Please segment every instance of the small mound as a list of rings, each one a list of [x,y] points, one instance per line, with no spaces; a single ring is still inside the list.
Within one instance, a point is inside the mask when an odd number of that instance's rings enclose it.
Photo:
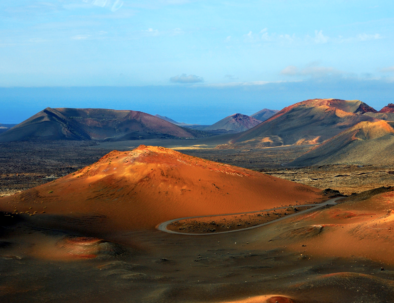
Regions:
[[[69,238],[65,238],[58,242],[58,247],[63,250],[69,255],[75,258],[85,259],[96,258],[100,251],[100,245],[103,241],[102,239],[87,237],[73,237]]]

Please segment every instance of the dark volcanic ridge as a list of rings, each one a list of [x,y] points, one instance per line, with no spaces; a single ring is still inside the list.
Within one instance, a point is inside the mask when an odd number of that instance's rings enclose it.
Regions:
[[[51,108],[47,108],[0,135],[0,142],[21,141],[38,140],[36,141],[51,140],[127,140],[161,138],[163,139],[170,138],[184,138],[191,139],[202,136],[205,134],[185,129],[156,117],[139,111],[123,110],[97,109]]]

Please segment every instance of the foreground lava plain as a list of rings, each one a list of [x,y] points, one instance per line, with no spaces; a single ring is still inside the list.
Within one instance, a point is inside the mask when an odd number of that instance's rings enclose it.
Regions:
[[[394,259],[392,249],[394,226],[392,210],[394,206],[394,188],[387,187],[356,194],[339,201],[338,205],[294,217],[256,229],[205,237],[166,234],[156,230],[155,224],[165,219],[170,203],[163,203],[155,186],[155,200],[159,205],[159,214],[145,219],[145,228],[138,228],[142,218],[136,210],[102,213],[116,203],[122,204],[120,197],[124,184],[114,177],[100,176],[108,182],[96,196],[103,195],[101,202],[83,206],[85,191],[98,189],[91,178],[97,178],[108,167],[114,168],[121,154],[110,154],[95,166],[92,161],[90,166],[67,176],[34,189],[1,199],[0,260],[0,302],[72,302],[216,302],[237,302],[242,303],[269,302],[390,302],[394,300]],[[222,171],[210,171],[208,177],[223,175],[221,182],[211,182],[204,185],[209,191],[217,189],[215,198],[220,198],[219,190],[212,183],[221,188],[229,180],[247,180],[247,178],[224,173],[261,174],[233,167],[210,163],[211,167]],[[310,195],[310,199],[294,197],[278,202],[268,199],[269,203],[277,205],[292,205],[309,200],[317,202],[329,199],[319,189],[313,190],[306,186],[297,194]],[[198,183],[200,167],[194,167],[196,158],[179,155],[175,160],[192,176],[193,184]],[[272,195],[283,195],[284,188],[296,190],[300,185],[268,176]],[[180,208],[183,197],[188,198],[189,192],[181,189],[167,202],[175,202],[174,207]],[[142,181],[141,193],[151,196],[153,175],[151,179]],[[84,184],[73,196],[67,196],[68,185]],[[145,174],[150,175],[156,169],[148,156]],[[182,182],[191,187],[190,181],[180,180],[183,172],[178,169],[176,182]],[[238,200],[247,204],[244,193],[239,193]],[[63,184],[61,195],[56,188],[56,184]],[[182,211],[176,210],[169,217],[174,218]],[[272,188],[274,182],[283,185]],[[117,220],[108,223],[111,216]],[[385,168],[386,177],[391,177]],[[387,178],[383,185],[389,185]],[[224,209],[224,213],[234,212]],[[223,196],[227,198],[227,189]]]

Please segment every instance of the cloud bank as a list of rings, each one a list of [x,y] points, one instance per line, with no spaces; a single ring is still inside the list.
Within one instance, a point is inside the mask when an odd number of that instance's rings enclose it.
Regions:
[[[183,74],[179,76],[175,76],[170,78],[170,82],[174,83],[187,84],[203,82],[204,81],[203,78],[199,77],[195,75],[189,75]]]

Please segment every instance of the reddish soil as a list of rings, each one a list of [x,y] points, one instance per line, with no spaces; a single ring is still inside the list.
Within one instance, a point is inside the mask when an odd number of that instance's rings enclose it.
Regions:
[[[286,209],[281,209],[256,213],[221,216],[208,217],[188,219],[176,221],[168,225],[167,229],[174,231],[185,233],[212,233],[236,230],[241,230],[245,228],[251,227],[273,221],[288,215],[294,214],[298,211],[310,208],[311,207],[290,207]]]
[[[1,209],[10,212],[41,216],[52,220],[53,216],[72,217],[74,221],[72,226],[77,229],[79,221],[85,229],[103,230],[127,230],[153,228],[158,224],[174,218],[245,212],[291,205],[309,204],[323,199],[320,190],[256,172],[185,155],[165,148],[141,146],[135,150],[127,152],[113,151],[95,163],[77,172],[48,183],[8,197],[0,198]]]
[[[379,111],[381,113],[394,113],[394,104],[390,103]]]

